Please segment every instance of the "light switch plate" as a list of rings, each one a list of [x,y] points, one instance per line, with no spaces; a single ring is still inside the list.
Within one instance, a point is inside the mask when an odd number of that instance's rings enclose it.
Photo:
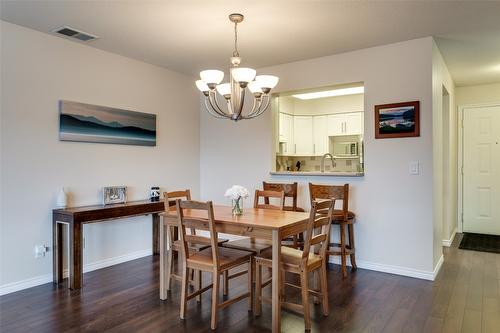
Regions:
[[[418,161],[411,161],[409,164],[409,173],[412,175],[419,175],[420,172],[419,163]]]

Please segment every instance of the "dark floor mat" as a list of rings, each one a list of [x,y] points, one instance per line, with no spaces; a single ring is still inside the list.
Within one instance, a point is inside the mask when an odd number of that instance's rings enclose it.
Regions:
[[[500,253],[500,236],[494,235],[481,234],[469,233],[464,233],[461,241],[459,247],[460,249],[471,250],[486,252]]]

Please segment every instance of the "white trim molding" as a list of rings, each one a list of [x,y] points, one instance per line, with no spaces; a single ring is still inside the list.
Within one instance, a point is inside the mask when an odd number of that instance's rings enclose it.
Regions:
[[[451,235],[450,239],[446,240],[442,240],[442,245],[446,247],[450,247],[451,245],[452,244],[457,232],[457,228],[455,228]]]
[[[442,254],[438,261],[435,267],[433,272],[433,276],[432,281],[434,281],[438,274],[443,264],[444,260],[444,256]]]
[[[83,269],[84,273],[96,270],[133,260],[152,255],[152,249],[146,249],[123,255],[105,259],[90,263],[84,265]],[[53,275],[52,273],[10,283],[0,286],[0,296],[33,287],[52,282],[53,280]],[[68,271],[66,268],[63,273],[63,277],[68,277]]]
[[[443,261],[443,257],[441,257],[434,271],[428,271],[399,266],[376,263],[360,260],[356,259],[357,267],[359,268],[381,272],[410,277],[427,280],[433,281],[437,275],[437,273],[441,267]],[[329,262],[335,264],[340,265],[340,258],[331,256]],[[351,266],[349,259],[347,265]]]

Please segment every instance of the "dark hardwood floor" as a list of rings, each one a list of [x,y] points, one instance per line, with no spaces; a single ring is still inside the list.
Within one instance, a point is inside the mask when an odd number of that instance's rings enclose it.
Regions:
[[[445,249],[445,261],[437,280],[432,282],[360,269],[343,281],[338,266],[331,265],[329,276],[330,316],[322,317],[320,306],[312,306],[313,331],[326,332],[500,332],[500,254],[458,250],[458,244],[460,237],[456,237],[453,247]],[[204,294],[202,303],[198,305],[194,299],[188,304],[187,321],[179,320],[179,282],[173,282],[174,290],[167,301],[159,301],[158,285],[159,256],[136,260],[85,274],[83,291],[69,291],[65,285],[57,286],[47,284],[0,297],[0,332],[190,332],[210,332],[210,293]],[[220,311],[218,332],[257,332],[270,331],[271,323],[270,305],[264,304],[261,318],[255,318],[246,310],[247,302],[242,301]],[[283,310],[282,321],[282,332],[301,332],[304,327],[302,317]],[[230,296],[246,289],[245,277],[231,280]],[[295,293],[286,298],[298,301],[299,296]]]

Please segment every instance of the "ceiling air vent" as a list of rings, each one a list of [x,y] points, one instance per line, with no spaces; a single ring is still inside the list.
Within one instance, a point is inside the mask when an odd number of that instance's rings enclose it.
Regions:
[[[79,40],[85,42],[93,40],[98,38],[97,36],[93,35],[71,28],[67,26],[63,26],[51,31],[54,33],[62,37],[65,37]]]

